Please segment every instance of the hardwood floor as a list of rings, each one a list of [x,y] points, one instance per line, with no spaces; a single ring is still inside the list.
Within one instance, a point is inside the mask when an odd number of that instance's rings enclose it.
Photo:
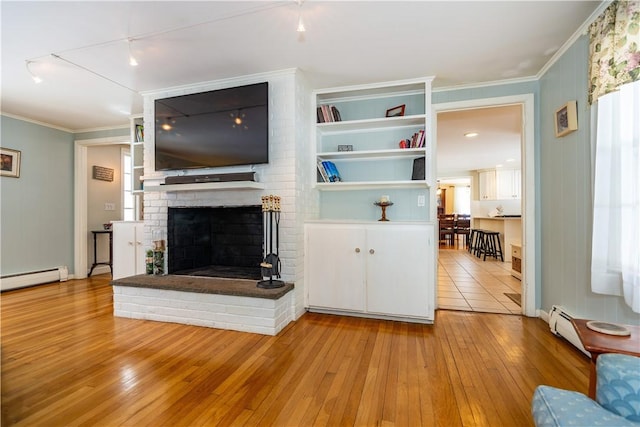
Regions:
[[[534,387],[543,383],[587,393],[589,360],[566,342],[552,335],[544,321],[520,316],[450,311],[437,311],[435,326],[307,313],[275,337],[191,326],[112,317],[110,275],[6,292],[0,295],[2,314],[1,346],[2,425],[35,426],[354,426],[531,426],[530,403]]]

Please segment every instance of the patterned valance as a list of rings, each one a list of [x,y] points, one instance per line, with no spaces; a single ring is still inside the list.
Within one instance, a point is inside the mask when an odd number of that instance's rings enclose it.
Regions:
[[[595,103],[599,97],[615,90],[620,86],[640,79],[640,1],[614,1],[589,28],[590,39],[589,96],[589,103]]]

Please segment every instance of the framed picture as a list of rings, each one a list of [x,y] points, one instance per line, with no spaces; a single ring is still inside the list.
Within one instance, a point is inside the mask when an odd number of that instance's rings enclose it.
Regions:
[[[573,101],[569,101],[555,112],[555,137],[561,137],[578,129],[577,122],[577,105],[575,100]]]
[[[0,148],[0,176],[3,176],[19,178],[20,172],[21,152],[16,150],[4,148]]]
[[[387,110],[386,113],[386,117],[395,117],[404,116],[405,110],[405,104],[402,105],[398,106],[397,106]]]

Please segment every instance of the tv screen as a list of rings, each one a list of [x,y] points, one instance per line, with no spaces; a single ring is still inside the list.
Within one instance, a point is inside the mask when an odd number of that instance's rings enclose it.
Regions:
[[[168,170],[261,164],[268,163],[268,82],[155,100],[155,170]]]

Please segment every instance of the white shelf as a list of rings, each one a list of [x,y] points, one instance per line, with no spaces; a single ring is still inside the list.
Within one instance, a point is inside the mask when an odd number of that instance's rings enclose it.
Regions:
[[[373,181],[351,182],[316,183],[316,189],[323,191],[339,191],[360,190],[383,189],[390,189],[394,188],[403,189],[408,189],[412,188],[425,189],[430,188],[429,184],[425,181],[421,180],[407,180],[405,181]]]
[[[420,126],[424,127],[426,118],[426,114],[398,117],[387,117],[371,119],[355,120],[334,122],[316,123],[316,129],[324,135],[334,133],[342,133],[354,131],[362,132],[363,131],[388,128],[407,127],[416,127]]]
[[[408,148],[406,149],[369,150],[357,151],[325,152],[316,153],[318,158],[324,160],[358,160],[375,159],[394,158],[419,157],[426,156],[426,148]]]
[[[147,192],[170,192],[189,191],[222,190],[261,190],[265,188],[264,183],[249,181],[234,181],[230,182],[221,182],[201,183],[179,184],[157,185],[153,185],[145,186],[144,191]]]

